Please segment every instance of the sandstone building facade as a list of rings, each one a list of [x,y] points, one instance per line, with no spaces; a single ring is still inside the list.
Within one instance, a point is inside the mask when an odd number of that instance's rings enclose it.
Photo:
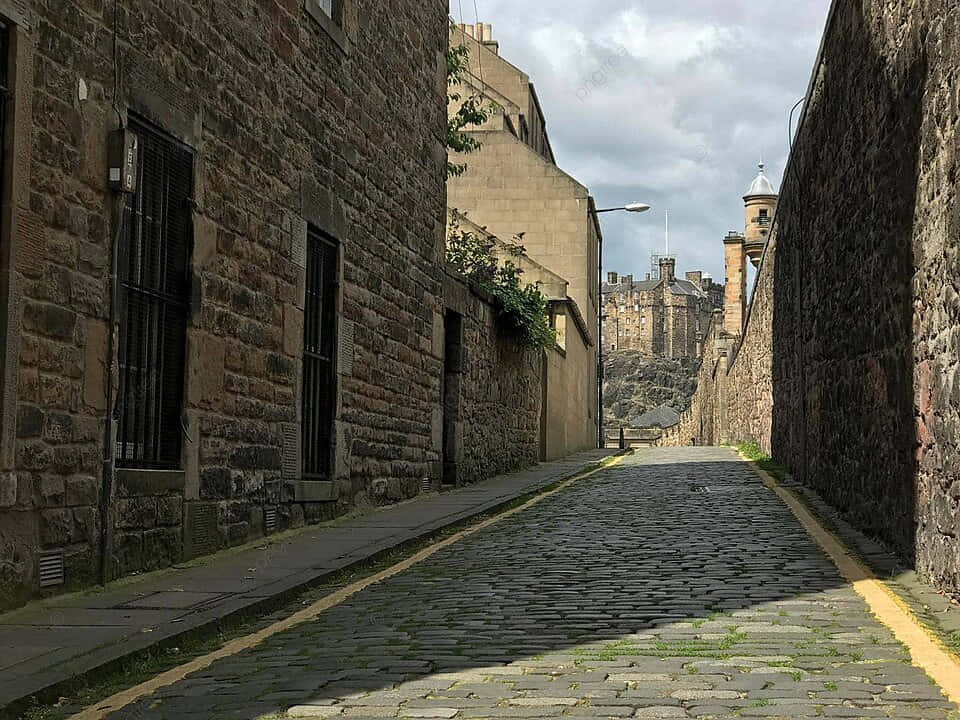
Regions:
[[[467,165],[463,175],[448,182],[448,206],[495,236],[508,239],[520,234],[526,252],[524,282],[540,282],[561,340],[559,347],[547,351],[545,361],[545,397],[542,457],[551,459],[598,446],[599,426],[597,387],[598,356],[597,349],[599,295],[597,260],[601,231],[589,190],[558,167],[549,141],[544,114],[529,76],[502,57],[489,25],[480,24],[452,29],[450,40],[452,46],[465,45],[470,51],[469,68],[461,95],[480,95],[495,102],[498,107],[484,125],[466,130],[482,144],[479,151],[450,159]]]
[[[675,260],[672,256],[660,259],[660,278],[636,281],[631,274],[622,276],[610,271],[602,288],[603,307],[602,334],[603,351],[634,350],[648,356],[675,359],[699,358],[702,353],[703,338],[715,308],[719,306],[722,287],[714,283],[711,277],[699,271],[686,273],[685,279],[678,279],[675,274]]]
[[[0,113],[0,335],[0,607],[19,604],[31,596],[156,568],[361,506],[405,499],[444,481],[446,416],[482,417],[501,433],[468,439],[500,460],[463,472],[467,480],[534,462],[540,448],[541,359],[526,356],[498,334],[489,306],[444,269],[447,7],[436,0],[401,0],[373,19],[356,0],[239,1],[228,6],[147,0],[105,3],[0,0],[0,83],[9,96]],[[483,396],[470,386],[493,376],[501,391]]]

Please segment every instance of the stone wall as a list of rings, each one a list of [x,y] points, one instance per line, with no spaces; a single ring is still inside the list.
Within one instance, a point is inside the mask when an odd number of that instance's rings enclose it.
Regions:
[[[697,389],[692,398],[690,408],[682,413],[678,425],[664,430],[657,444],[662,446],[714,445],[724,443],[726,400],[725,387],[731,339],[724,334],[722,328],[722,311],[715,311],[709,325],[705,328],[702,358],[696,379]]]
[[[960,8],[944,0],[925,3],[913,0],[878,3],[837,0],[834,4],[780,198],[773,235],[760,268],[745,335],[728,374],[727,440],[758,442],[801,481],[814,488],[864,530],[888,543],[936,585],[956,591],[960,586],[960,297],[957,125],[960,108],[954,80],[960,70]]]
[[[67,587],[165,564],[263,535],[265,510],[277,511],[276,530],[339,514],[358,505],[408,498],[441,473],[441,449],[435,424],[442,393],[442,251],[445,198],[445,57],[448,36],[447,7],[436,0],[397,0],[386,14],[363,11],[359,0],[343,0],[337,22],[323,15],[316,0],[242,0],[227,4],[120,0],[116,19],[118,54],[113,58],[114,4],[64,0],[54,3],[0,0],[0,16],[13,24],[15,57],[6,168],[0,286],[3,364],[0,443],[0,606],[16,604],[37,593],[37,550],[63,552]],[[110,250],[117,223],[116,196],[106,188],[107,133],[135,114],[189,148],[194,158],[193,239],[184,397],[184,448],[181,467],[173,474],[144,474],[135,488],[129,472],[104,478]],[[338,241],[340,262],[337,304],[341,335],[355,340],[340,352],[332,477],[309,487],[282,472],[288,437],[299,438],[305,246],[308,224]]]
[[[445,483],[460,485],[474,483],[490,477],[536,464],[540,458],[543,379],[543,351],[521,347],[516,337],[497,321],[494,306],[485,294],[457,277],[448,274],[444,282],[444,300],[448,316],[445,367],[444,441],[445,451]]]

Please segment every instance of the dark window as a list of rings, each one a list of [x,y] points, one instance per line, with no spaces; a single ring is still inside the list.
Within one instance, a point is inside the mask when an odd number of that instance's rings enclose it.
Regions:
[[[331,465],[332,433],[336,395],[335,349],[336,345],[336,295],[338,274],[337,247],[332,240],[311,228],[308,232],[304,324],[302,415],[302,441],[303,475],[304,479],[329,479]]]
[[[188,304],[188,258],[190,250],[193,154],[173,139],[144,124],[131,120],[130,128],[139,139],[139,162],[137,192],[130,198],[118,260],[122,296],[119,347],[120,375],[117,448],[117,461],[122,466],[174,468],[180,465],[186,321]]]
[[[766,209],[760,209],[759,212],[759,217],[764,218],[768,217],[768,210]]]
[[[10,33],[8,25],[0,20],[0,200],[3,196],[4,188],[3,184],[5,173],[6,126],[7,108],[11,99],[9,71],[10,59]]]
[[[322,23],[324,19],[339,28],[342,24],[342,10],[343,0],[306,0],[307,8],[311,15]]]

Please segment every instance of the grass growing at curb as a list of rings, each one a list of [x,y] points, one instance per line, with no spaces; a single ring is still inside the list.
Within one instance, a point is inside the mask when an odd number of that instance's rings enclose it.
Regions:
[[[745,458],[755,463],[762,469],[775,478],[782,481],[787,475],[786,469],[782,466],[773,461],[771,457],[755,444],[751,443],[743,443],[735,446],[736,450]]]
[[[909,608],[915,619],[950,652],[960,658],[960,631],[949,632],[939,625],[935,617],[931,616],[923,602],[913,597],[908,588],[897,584],[895,577],[884,577],[888,574],[876,567],[844,535],[833,518],[824,515],[810,500],[804,493],[785,487],[789,492],[809,511],[826,530],[835,536],[854,558],[865,567],[869,568],[880,581]],[[754,443],[742,443],[735,446],[740,455],[751,461],[777,480],[782,482],[788,479],[789,472],[775,461]]]
[[[253,633],[297,611],[329,593],[375,574],[408,558],[426,547],[495,516],[515,508],[536,497],[551,491],[570,479],[606,467],[608,460],[588,465],[547,485],[477,514],[375,555],[325,577],[273,606],[251,610],[220,622],[214,627],[199,628],[176,640],[174,646],[155,646],[123,659],[106,669],[76,678],[67,686],[60,689],[62,696],[57,700],[45,696],[30,698],[0,709],[0,720],[62,720],[123,690],[149,680],[159,674],[214,651],[233,639]]]

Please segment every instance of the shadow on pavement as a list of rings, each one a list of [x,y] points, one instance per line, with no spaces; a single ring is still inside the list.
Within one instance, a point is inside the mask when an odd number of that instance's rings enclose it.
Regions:
[[[590,477],[528,509],[442,551],[408,571],[373,586],[323,614],[318,621],[294,628],[111,716],[118,718],[255,718],[310,703],[315,715],[438,717],[522,717],[581,714],[602,704],[601,716],[697,717],[698,711],[751,713],[786,698],[798,704],[783,717],[806,717],[799,711],[855,701],[882,709],[898,702],[927,703],[924,718],[946,717],[948,706],[887,630],[879,624],[773,493],[729,449],[652,450]],[[910,688],[910,695],[882,697],[892,684]]]

